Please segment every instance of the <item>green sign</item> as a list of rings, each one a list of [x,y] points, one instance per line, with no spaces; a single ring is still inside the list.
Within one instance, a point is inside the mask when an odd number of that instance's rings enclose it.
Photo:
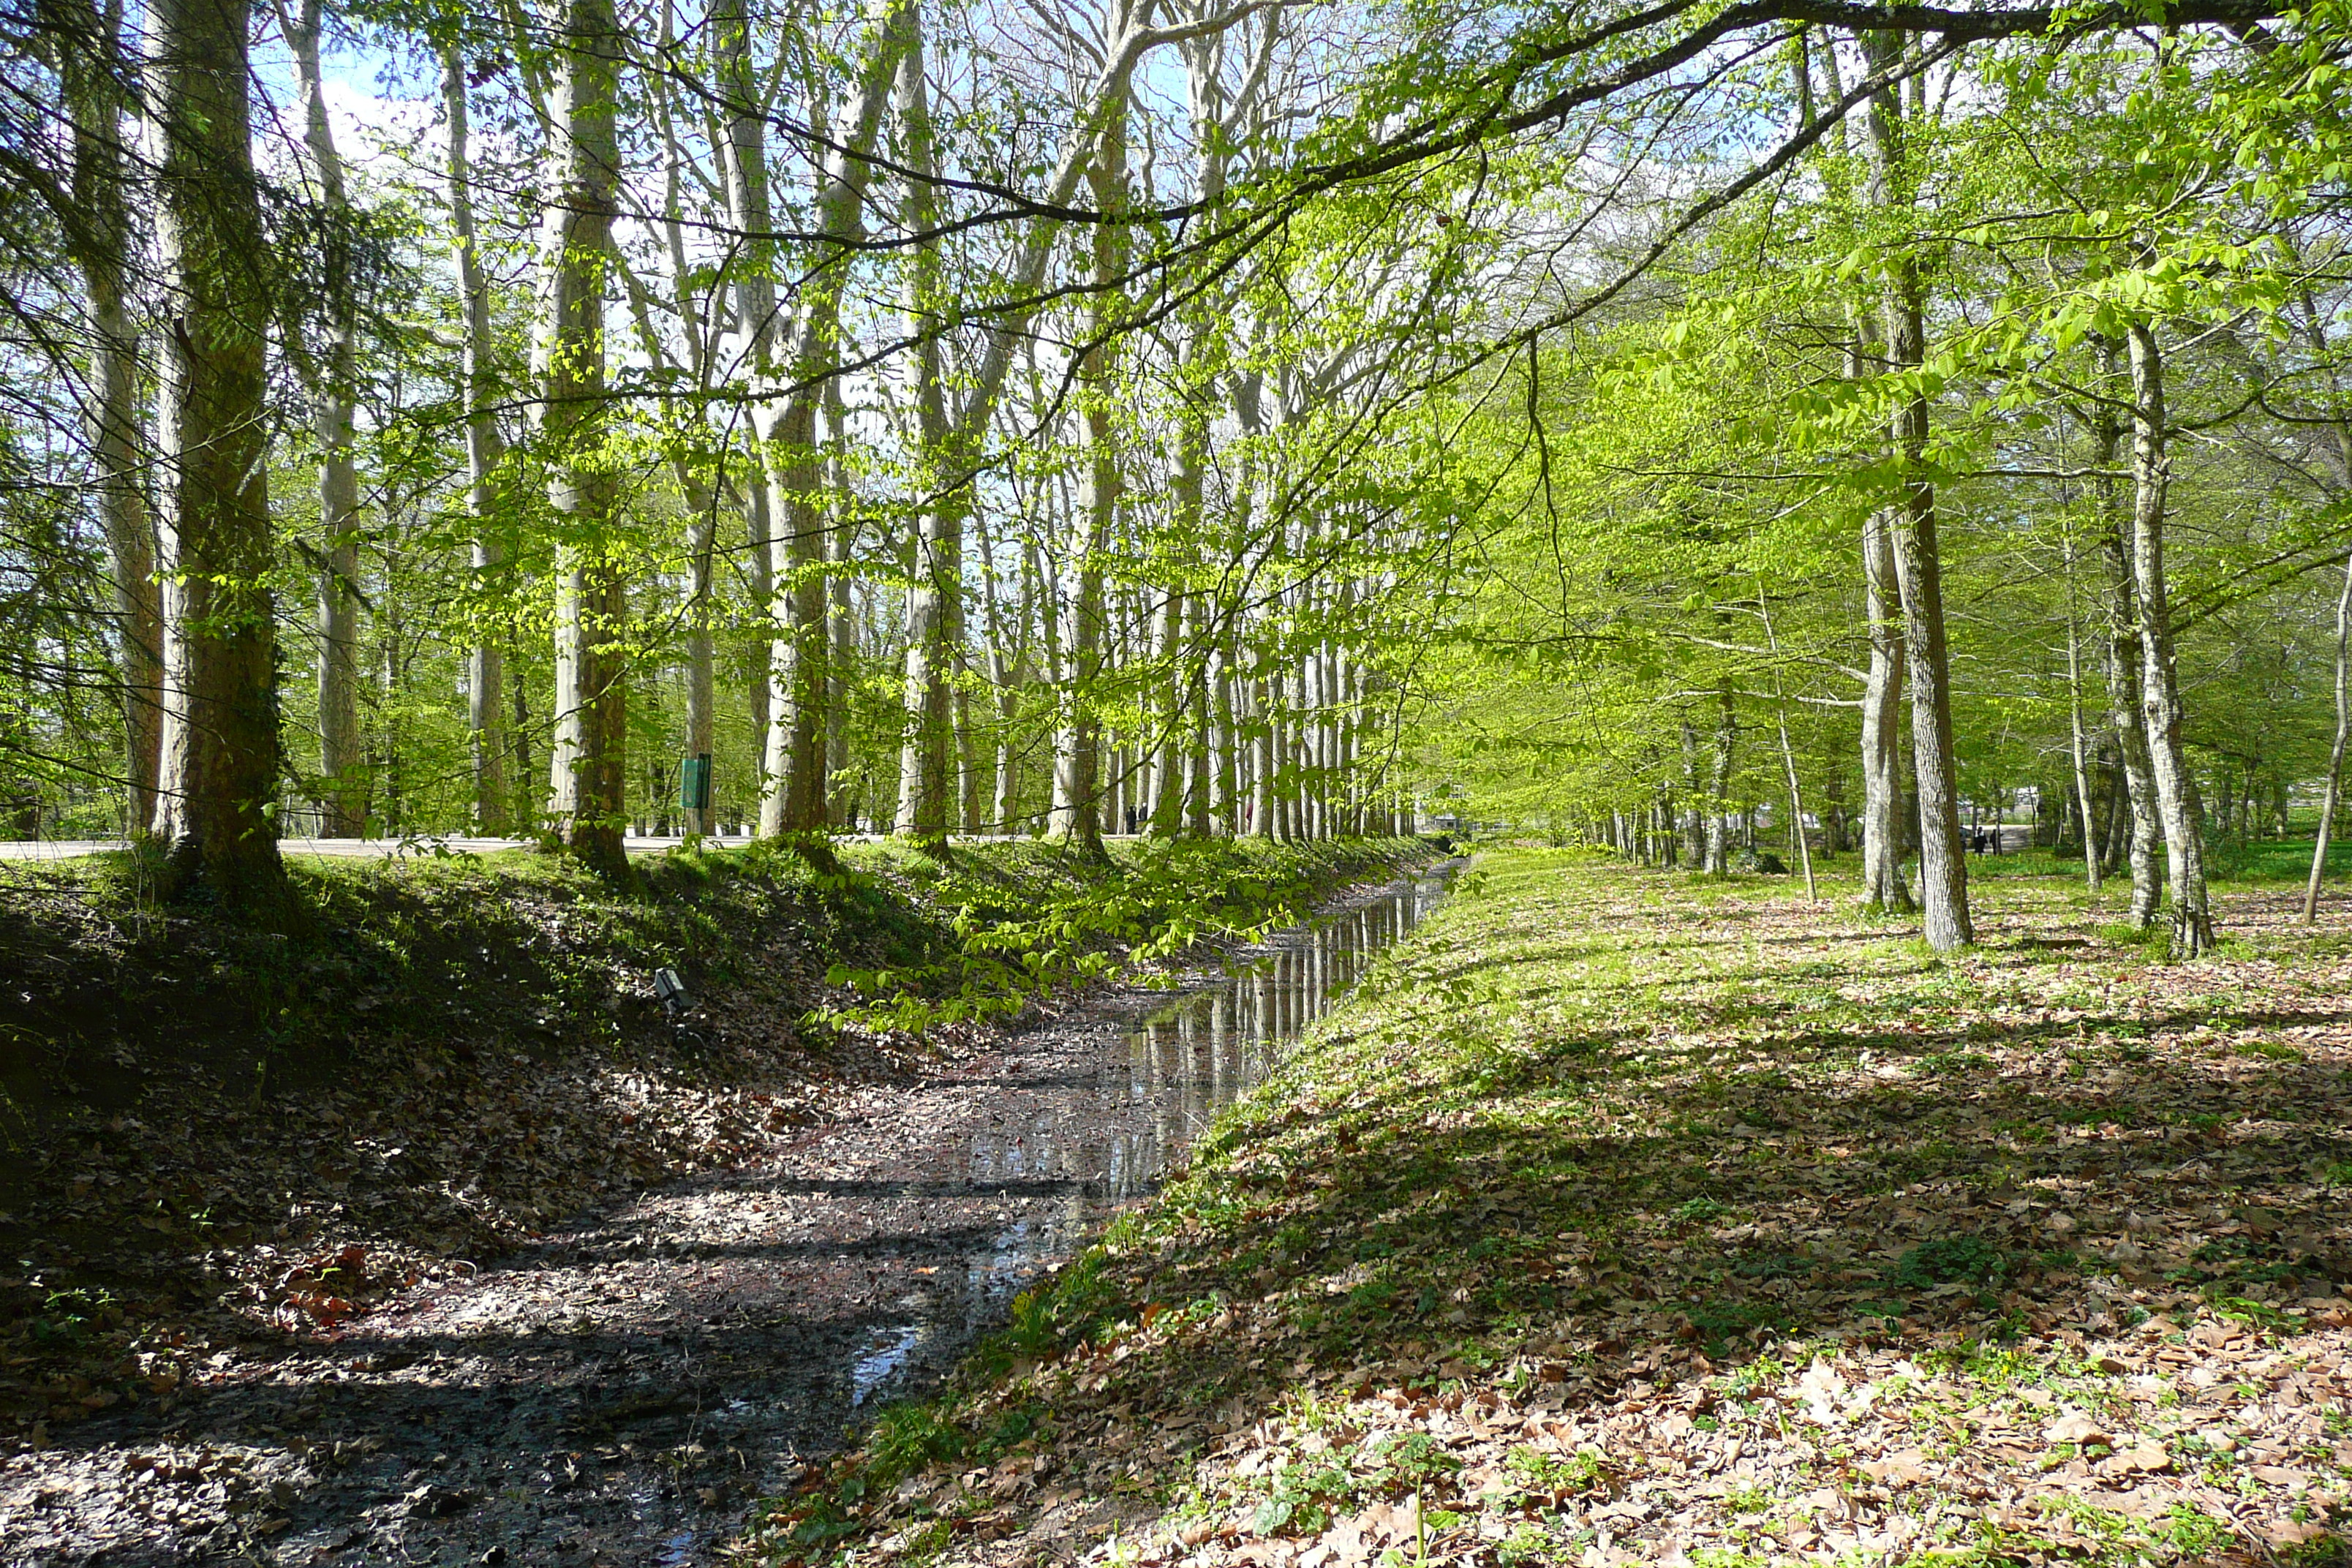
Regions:
[[[712,798],[712,756],[707,752],[684,758],[681,765],[678,800],[681,810],[709,811]]]

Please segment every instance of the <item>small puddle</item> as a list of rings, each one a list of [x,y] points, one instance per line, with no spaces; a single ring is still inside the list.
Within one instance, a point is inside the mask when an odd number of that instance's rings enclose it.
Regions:
[[[852,1366],[852,1405],[863,1405],[868,1395],[903,1365],[922,1337],[923,1328],[918,1323],[880,1331],[871,1337],[866,1350]]]

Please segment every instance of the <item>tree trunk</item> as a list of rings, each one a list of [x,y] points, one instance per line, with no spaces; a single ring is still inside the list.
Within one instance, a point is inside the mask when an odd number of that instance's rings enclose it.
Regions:
[[[158,228],[165,348],[156,436],[162,474],[166,695],[155,826],[182,887],[204,886],[230,906],[263,910],[282,907],[286,890],[273,821],[280,763],[270,571],[274,563],[268,503],[265,343],[268,314],[264,240],[250,150],[250,0],[158,0],[147,12],[152,50],[147,84],[160,149]]]
[[[1842,855],[1850,848],[1843,789],[1846,777],[1842,767],[1833,766],[1824,774],[1821,818],[1825,855]]]
[[[1151,702],[1160,710],[1155,716],[1147,710],[1146,763],[1149,779],[1149,829],[1155,837],[1174,837],[1182,831],[1183,797],[1181,735],[1184,720],[1181,659],[1183,598],[1181,589],[1171,586],[1166,588],[1150,617],[1150,664],[1160,675]]]
[[[824,552],[829,566],[825,587],[828,649],[825,725],[826,822],[835,828],[846,826],[851,807],[849,707],[856,648],[851,590],[852,568],[856,559],[856,526],[847,503],[846,454],[849,438],[845,404],[838,378],[827,381],[823,400],[826,419],[829,477],[828,489],[835,508]]]
[[[2114,480],[2104,477],[2095,481],[2101,500],[2102,551],[2106,568],[2107,662],[2110,710],[2129,807],[2129,834],[2126,854],[2132,888],[2128,914],[2133,926],[2144,931],[2152,923],[2162,891],[2156,869],[2156,853],[2160,836],[2156,786],[2144,721],[2140,625],[2133,570],[2121,518],[2121,502]],[[2111,468],[2122,445],[2121,424],[2107,405],[2101,405],[2093,420],[2095,466],[2103,475]],[[2116,346],[2110,342],[2102,346],[2104,379],[2111,384],[2118,374]]]
[[[1942,952],[1973,941],[1960,831],[1934,486],[1921,472],[1929,430],[1929,408],[1925,392],[1914,389],[1894,411],[1888,434],[1906,477],[1889,521],[1902,615],[1912,720],[1913,762],[1918,797],[1919,878],[1924,934],[1931,947]],[[1864,119],[1871,160],[1873,206],[1907,215],[1916,204],[1906,132],[1917,110],[1892,88],[1874,96]],[[1885,334],[1893,370],[1916,373],[1925,363],[1924,289],[1916,260],[1906,256],[1892,262],[1882,295]],[[1893,64],[1899,41],[1880,32],[1862,35],[1865,56],[1874,71]]]
[[[872,0],[868,13],[869,41],[856,99],[820,170],[816,200],[819,250],[803,290],[789,370],[793,389],[782,400],[755,406],[772,527],[782,531],[769,546],[773,634],[769,660],[769,721],[765,736],[761,832],[769,837],[820,832],[824,824],[824,707],[828,692],[826,599],[822,575],[824,526],[816,491],[823,469],[814,448],[818,387],[837,367],[840,305],[854,243],[862,234],[865,195],[874,164],[871,153],[918,20],[912,0]]]
[[[2070,749],[2076,803],[2079,808],[2088,889],[2095,900],[2100,893],[2103,882],[2100,849],[2092,834],[2092,803],[2082,687],[2080,645],[2075,607],[2073,545],[2070,541],[2066,552],[2068,609],[2067,623],[2068,684],[2070,706]]]
[[[1934,489],[1931,481],[1916,477],[1907,479],[1891,529],[1904,617],[1920,842],[1919,891],[1925,936],[1931,948],[1944,952],[1973,942],[1965,858],[1960,831]],[[1925,362],[1924,319],[1918,277],[1907,263],[1898,268],[1889,292],[1889,343],[1897,366],[1916,370]],[[1923,462],[1929,427],[1926,396],[1914,395],[1898,407],[1894,419],[1894,441],[1906,469],[1914,473]]]
[[[1718,698],[1719,708],[1709,785],[1705,847],[1705,871],[1710,875],[1727,875],[1729,869],[1727,802],[1733,770],[1737,732],[1737,714],[1731,685],[1727,678],[1720,685]]]
[[[1088,445],[1087,524],[1079,561],[1069,684],[1061,694],[1065,712],[1057,738],[1053,831],[1099,854],[1102,826],[1098,800],[1098,732],[1090,706],[1097,700],[1104,654],[1105,611],[1103,561],[1115,531],[1123,495],[1115,415],[1116,360],[1110,330],[1115,321],[1118,285],[1127,263],[1127,230],[1116,223],[1095,227],[1093,267],[1097,289],[1089,299],[1086,349],[1078,366]],[[1087,175],[1098,210],[1114,211],[1124,205],[1127,191],[1127,89],[1123,79],[1111,89]]]
[[[918,242],[908,269],[908,331],[917,341],[914,390],[922,472],[931,477],[931,498],[919,515],[908,594],[904,696],[906,734],[901,750],[897,832],[933,846],[942,843],[957,813],[951,759],[957,725],[951,685],[962,644],[962,521],[969,492],[963,485],[943,486],[938,477],[951,465],[941,349],[935,329],[948,307],[936,244]],[[905,225],[909,234],[923,235],[937,226],[938,209],[923,43],[918,31],[900,60],[899,118],[908,175]]]
[[[1017,645],[1005,630],[1000,605],[996,556],[982,513],[974,512],[974,534],[982,568],[980,574],[988,683],[994,721],[993,771],[983,830],[1001,834],[1012,832],[1016,785],[1014,729],[1018,714],[1018,697],[1026,665],[1025,637],[1034,605],[1024,556],[1018,611],[1021,641]]]
[[[706,478],[703,454],[673,443],[668,455],[685,508],[688,579],[684,614],[686,636],[684,763],[676,773],[661,760],[649,763],[646,775],[667,834],[671,799],[677,800],[677,831],[686,837],[703,837],[715,829],[715,805],[697,803],[711,798],[707,774],[700,788],[688,792],[684,769],[712,762],[715,750],[714,593],[719,516],[724,488],[724,458],[719,457]],[[661,229],[669,262],[671,303],[683,340],[684,359],[698,409],[711,385],[713,324],[707,319],[704,289],[687,246],[682,193],[683,156],[677,131],[670,78],[657,71],[650,81],[653,115],[664,169]],[[647,300],[632,275],[625,274],[648,355],[658,370],[671,358],[651,319]],[[660,8],[658,47],[665,56],[676,47],[673,4],[665,0]]]
[[[452,45],[443,56],[444,98],[448,140],[447,186],[464,324],[459,380],[465,399],[468,510],[474,526],[470,562],[478,593],[484,577],[503,563],[503,552],[496,531],[499,499],[495,477],[504,451],[495,407],[499,391],[492,358],[489,286],[478,252],[472,204],[469,127],[464,59]],[[467,681],[473,826],[478,833],[494,836],[506,832],[509,820],[503,654],[496,641],[485,637],[468,650]]]
[[[685,752],[688,760],[713,758],[716,749],[714,645],[712,626],[718,493],[714,488],[707,503],[694,507],[688,520],[688,563],[686,686],[685,694]],[[694,796],[679,789],[680,833],[690,837],[715,832],[715,808],[692,804]]]
[[[771,519],[770,562],[772,638],[768,658],[769,721],[764,739],[761,833],[765,838],[809,833],[823,826],[823,748],[824,700],[828,687],[824,659],[825,588],[816,570],[823,559],[824,523],[816,492],[822,467],[816,449],[815,397],[803,393],[788,399],[779,416],[766,420],[760,433]]]
[[[2304,925],[2314,924],[2335,819],[2339,803],[2344,763],[2348,741],[2352,741],[2352,556],[2347,556],[2344,586],[2340,594],[2336,615],[2336,641],[2334,671],[2336,722],[2321,814],[2302,915]]]
[[[556,140],[560,192],[546,218],[545,263],[550,274],[538,357],[544,398],[541,426],[551,467],[548,501],[556,524],[555,714],[551,760],[551,813],[556,831],[569,849],[605,877],[625,877],[625,679],[626,594],[612,554],[615,482],[601,449],[606,427],[604,317],[606,275],[616,260],[612,241],[618,153],[614,121],[619,37],[609,0],[565,0],[559,44]]]
[[[341,162],[324,98],[320,56],[322,0],[297,0],[298,11],[278,10],[280,25],[293,56],[305,116],[304,142],[324,221],[324,342],[303,346],[291,354],[306,383],[320,463],[318,488],[321,549],[317,582],[318,667],[317,700],[325,837],[360,837],[365,827],[369,788],[362,758],[357,698],[359,498],[354,448],[354,382],[357,343],[355,281],[351,275],[351,216]]]
[[[1356,832],[1352,815],[1351,699],[1352,675],[1346,651],[1336,643],[1328,645],[1324,662],[1328,718],[1326,746],[1326,811],[1328,830],[1332,837],[1347,837]],[[1344,582],[1339,592],[1343,620],[1351,597]]]
[[[1211,686],[1211,831],[1218,837],[1233,837],[1238,830],[1236,806],[1240,783],[1237,773],[1234,661],[1229,637],[1218,647]]]
[[[1297,719],[1291,728],[1294,761],[1293,774],[1296,780],[1294,829],[1296,839],[1310,843],[1321,837],[1322,825],[1317,807],[1320,786],[1319,771],[1320,694],[1315,680],[1317,662],[1311,645],[1301,652],[1299,666],[1292,679],[1291,706]]]
[[[1206,595],[1197,591],[1186,595],[1191,633],[1180,645],[1184,656],[1181,660],[1183,722],[1179,731],[1184,774],[1184,825],[1194,837],[1207,837],[1211,831],[1211,713],[1209,679],[1213,655],[1213,630],[1209,619],[1210,606]]]
[[[1698,775],[1696,731],[1686,710],[1680,719],[1680,756],[1682,781],[1682,808],[1677,821],[1681,865],[1691,870],[1704,870],[1707,859],[1706,820],[1702,803],[1704,799]]]
[[[774,374],[781,324],[776,294],[770,177],[765,145],[765,97],[752,64],[745,0],[711,0],[709,26],[723,97],[727,207],[738,248],[730,262],[737,329],[748,345],[749,370],[755,380]],[[746,511],[746,583],[751,601],[763,616],[772,605],[774,542],[770,494],[762,467],[749,481]],[[763,765],[773,701],[770,656],[763,641],[758,657],[752,659],[748,696],[759,798],[769,794]]]
[[[1784,678],[1778,665],[1780,651],[1764,586],[1759,575],[1758,594],[1759,615],[1775,663],[1776,725],[1785,769],[1790,808],[1790,838],[1805,879],[1809,902],[1818,900],[1818,888],[1803,820],[1804,807],[1799,772],[1789,731]]]
[[[2182,720],[2163,554],[2169,469],[2162,358],[2150,325],[2135,321],[2126,330],[2132,384],[2134,495],[2131,558],[2141,641],[2141,704],[2166,842],[2171,900],[2172,948],[2177,956],[2196,957],[2210,952],[2214,941],[2195,792],[2181,734]]]
[[[1257,661],[1258,674],[1249,682],[1250,742],[1253,757],[1249,798],[1247,831],[1250,837],[1270,840],[1276,836],[1274,718],[1262,649]]]
[[[130,833],[143,836],[154,819],[162,718],[162,595],[156,577],[156,542],[142,484],[145,443],[139,407],[140,332],[125,294],[133,237],[124,169],[123,79],[131,68],[123,57],[120,0],[94,5],[84,2],[53,22],[61,92],[73,143],[69,194],[73,216],[65,236],[83,279],[96,394],[89,417],[99,516],[110,559],[119,650],[118,678],[123,721]]]
[[[2113,762],[2102,763],[2107,774],[2108,805],[2106,825],[2104,838],[2104,873],[2110,878],[2120,868],[2130,874],[2135,838],[2141,823],[2133,808],[2127,777],[2118,745]],[[2156,840],[2151,831],[2147,841],[2151,847]],[[2152,868],[2152,847],[2147,858]],[[2135,881],[2135,901],[2138,890]]]
[[[1900,616],[1900,595],[1889,515],[1883,510],[1869,514],[1864,525],[1864,608],[1869,643],[1869,659],[1861,722],[1864,783],[1862,903],[1866,910],[1889,913],[1909,913],[1916,908],[1903,873],[1901,734],[1905,641]]]
[[[1099,728],[1088,707],[1101,677],[1106,605],[1101,555],[1107,548],[1118,499],[1116,456],[1109,449],[1108,420],[1088,413],[1092,448],[1086,530],[1072,609],[1068,662],[1059,698],[1062,708],[1055,745],[1055,783],[1048,832],[1098,853],[1103,828],[1099,798]]]

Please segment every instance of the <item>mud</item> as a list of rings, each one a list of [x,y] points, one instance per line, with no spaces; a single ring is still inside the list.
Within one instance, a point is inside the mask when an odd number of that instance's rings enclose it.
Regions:
[[[756,1167],[677,1183],[572,1223],[531,1249],[468,1279],[418,1288],[332,1333],[278,1348],[274,1359],[217,1357],[216,1383],[173,1408],[83,1422],[0,1467],[0,1560],[12,1564],[409,1563],[698,1564],[711,1561],[761,1497],[785,1490],[808,1463],[837,1448],[876,1403],[935,1380],[1029,1281],[1080,1247],[1120,1206],[1143,1198],[1221,1108],[1253,1085],[1372,953],[1407,931],[1443,888],[1427,874],[1352,902],[1253,952],[1245,973],[1201,976],[1187,992],[1111,991],[1054,1020],[949,1062],[929,1078],[857,1091],[845,1114]]]

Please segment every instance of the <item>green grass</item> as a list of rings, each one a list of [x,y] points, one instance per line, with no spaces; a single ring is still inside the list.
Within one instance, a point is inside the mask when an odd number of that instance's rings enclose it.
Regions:
[[[2184,1241],[2258,1187],[2294,1212],[2322,1212],[2345,1164],[2329,1138],[2352,1112],[2341,1051],[2264,1049],[2283,1026],[2254,1012],[2333,1017],[2342,988],[2326,958],[2293,932],[2203,965],[2168,965],[2155,949],[2105,943],[2079,882],[1991,878],[1979,888],[1979,950],[1930,954],[1902,923],[1854,914],[1851,882],[1830,877],[1814,909],[1793,879],[1643,873],[1579,850],[1492,851],[1412,939],[1383,954],[1274,1079],[1210,1129],[1186,1173],[1021,1307],[1020,1350],[988,1349],[931,1408],[939,1421],[978,1436],[1007,1403],[1043,1403],[1065,1484],[1118,1506],[1134,1540],[1170,1508],[1233,1542],[1336,1530],[1368,1494],[1318,1467],[1493,1405],[1493,1436],[1449,1437],[1460,1474],[1423,1478],[1431,1559],[1485,1551],[1527,1562],[1578,1558],[1595,1538],[1537,1492],[1580,1485],[1576,1435],[1519,1458],[1530,1406],[1586,1435],[1608,1421],[1606,1496],[1654,1495],[1664,1515],[1699,1500],[1707,1535],[1685,1542],[1694,1562],[1784,1556],[1820,1490],[1846,1491],[1871,1452],[1806,1424],[1874,1382],[1895,1443],[1956,1453],[1952,1410],[2002,1407],[2014,1429],[2038,1430],[2055,1399],[2113,1407],[2112,1362],[2147,1367],[2148,1339],[2207,1320],[2280,1340],[2311,1331],[2298,1293],[2334,1289],[2323,1264],[2269,1243],[2198,1256]],[[2070,1560],[2193,1559],[2229,1527],[2197,1514],[2166,1521],[2045,1521]],[[1645,1460],[1701,1435],[1759,1456],[1811,1432],[1774,1478],[1701,1488]],[[886,1563],[921,1506],[877,1508],[841,1550]],[[904,1478],[903,1461],[869,1450],[845,1459],[810,1498],[851,1482],[886,1490]],[[2109,1417],[2186,1424],[2222,1420],[2185,1379],[2179,1402]],[[989,1508],[986,1536],[1060,1529],[1019,1499]],[[2123,1267],[2165,1313],[2088,1294],[2087,1279]],[[2002,1557],[2013,1541],[1964,1531],[1909,1550]],[[2242,1125],[2248,1072],[2273,1075],[2263,1129]],[[1639,1556],[1660,1545],[1632,1514],[1611,1528]],[[2049,1220],[2061,1209],[2107,1216],[2100,1237]],[[1804,1381],[1817,1359],[1851,1369],[1826,1392]],[[2112,1263],[2128,1208],[2139,1261]],[[785,1503],[778,1529],[836,1504]]]
[[[2208,879],[2216,886],[2301,886],[2308,878],[2315,839],[2305,837],[2280,840],[2261,840],[2243,847],[2229,839],[2209,839],[2207,846]],[[2034,847],[2018,852],[1967,858],[1971,882],[2048,879],[2084,882],[2086,873],[2081,854]],[[2339,894],[2352,891],[2352,840],[2338,837],[2331,840],[2326,875]],[[1853,854],[1832,858],[1816,853],[1816,868],[1832,875],[1851,873],[1859,861]],[[2128,869],[2108,879],[2128,885]]]
[[[2258,842],[2243,846],[2226,841],[2208,846],[2209,873],[2215,881],[2261,885],[2303,885],[2308,880],[2315,837]],[[2325,872],[2338,894],[2347,890],[2340,885],[2352,878],[2352,841],[2332,836]]]

